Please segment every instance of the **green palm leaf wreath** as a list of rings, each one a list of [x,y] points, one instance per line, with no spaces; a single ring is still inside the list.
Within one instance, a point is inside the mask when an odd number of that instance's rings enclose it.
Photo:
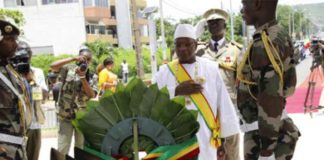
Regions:
[[[159,90],[156,84],[148,87],[139,79],[134,78],[125,88],[123,85],[118,85],[115,93],[108,91],[101,97],[99,101],[89,101],[87,105],[87,111],[77,113],[77,118],[73,121],[73,125],[83,133],[85,138],[85,147],[110,156],[123,156],[133,159],[137,149],[148,153],[159,146],[170,145],[181,143],[193,137],[199,128],[199,124],[196,120],[197,113],[186,109],[185,107],[185,101],[183,97],[177,97],[171,100],[167,88]],[[136,147],[132,144],[135,143]],[[134,127],[135,122],[136,126]]]

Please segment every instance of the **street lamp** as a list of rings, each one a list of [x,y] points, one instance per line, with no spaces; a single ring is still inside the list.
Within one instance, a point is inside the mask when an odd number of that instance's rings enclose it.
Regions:
[[[165,39],[164,23],[163,10],[163,5],[162,0],[159,0],[160,14],[160,18],[161,30],[162,46],[163,61],[166,62],[167,60],[166,49],[167,47]]]
[[[148,21],[149,35],[150,44],[151,58],[151,68],[152,76],[154,76],[157,71],[157,67],[156,54],[157,51],[156,28],[155,22],[153,18],[153,14],[157,12],[158,11],[158,7],[146,7],[142,12],[145,17],[147,17]]]

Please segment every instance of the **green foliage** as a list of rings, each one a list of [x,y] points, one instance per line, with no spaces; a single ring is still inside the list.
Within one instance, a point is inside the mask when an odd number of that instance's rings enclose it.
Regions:
[[[84,45],[88,47],[92,52],[93,53],[92,64],[90,67],[91,70],[94,71],[95,71],[97,65],[98,65],[103,62],[104,59],[108,57],[113,57],[114,51],[112,48],[111,44],[110,44],[106,42],[100,41],[96,41],[91,43],[87,42]]]
[[[307,33],[308,35],[311,29],[312,31],[314,27],[315,26],[309,18],[312,18],[310,17],[309,16],[308,11],[304,10],[304,8],[302,7],[294,7],[287,5],[279,5],[277,11],[277,17],[278,21],[283,27],[287,32],[289,32],[289,28],[291,28],[291,33],[294,31],[296,34],[296,39],[300,39],[304,38],[299,34],[302,32],[304,37]],[[307,14],[308,16],[305,15]]]
[[[109,57],[114,59],[114,63],[113,72],[117,74],[121,73],[121,67],[120,65],[125,59],[129,65],[129,76],[133,76],[136,75],[136,55],[134,50],[130,50],[118,48],[111,48],[109,44],[104,42],[96,41],[98,42],[88,43],[84,44],[89,47],[89,48],[93,53],[93,60],[92,64],[90,68],[93,71],[95,71],[96,66],[104,61],[104,59],[108,58]],[[151,67],[150,50],[147,48],[144,48],[143,46],[142,53],[144,68],[144,72],[146,73],[150,73],[151,71]],[[162,52],[160,48],[157,53],[157,59],[158,65],[162,65]],[[166,53],[170,53],[169,49]]]
[[[3,15],[13,18],[15,22],[18,26],[18,27],[22,27],[25,23],[25,20],[23,15],[20,11],[16,10],[0,9],[0,15]]]
[[[113,57],[115,66],[114,65],[113,72],[117,74],[121,72],[121,67],[120,65],[124,59],[126,60],[129,65],[129,75],[131,76],[135,76],[136,74],[136,58],[135,51],[133,50],[129,50],[117,48],[111,49],[107,48],[103,50],[103,54],[95,54],[96,52],[94,51],[93,61],[90,67],[91,72],[95,73],[95,69],[98,64],[103,62],[104,59],[108,57]],[[32,56],[32,65],[39,68],[43,69],[45,74],[47,75],[51,63],[58,60],[74,56],[72,55],[62,55],[58,56],[48,55],[40,55],[36,56]],[[144,68],[145,73],[151,73],[151,69],[150,50],[147,48],[143,48],[142,52]],[[162,57],[162,51],[160,48],[157,52],[157,56],[156,56],[158,64],[159,67],[163,62]],[[167,49],[168,58],[170,58],[170,51],[171,50]],[[91,46],[94,44],[89,44],[89,46]],[[90,51],[91,50],[93,49],[90,47]]]
[[[33,67],[35,67],[43,69],[45,75],[47,75],[51,64],[55,61],[66,58],[73,56],[71,55],[62,55],[58,56],[48,55],[36,55],[38,56],[33,56],[31,60],[31,63]]]
[[[165,19],[164,20],[164,25],[165,35],[166,43],[168,47],[173,48],[174,45],[173,40],[173,34],[175,30],[175,25],[173,24],[169,21]],[[161,34],[161,26],[160,19],[157,19],[156,22],[157,36],[158,38]]]

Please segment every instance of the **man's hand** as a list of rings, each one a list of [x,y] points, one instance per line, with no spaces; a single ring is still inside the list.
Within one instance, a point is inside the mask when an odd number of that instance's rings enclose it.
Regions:
[[[320,42],[318,42],[318,44],[319,48],[324,49],[324,44],[323,44]]]
[[[79,76],[81,78],[85,78],[86,74],[86,71],[81,71],[79,66],[76,70],[76,72]]]
[[[74,60],[78,62],[86,62],[87,60],[86,56],[82,55],[80,56],[74,57]]]
[[[202,85],[193,81],[194,80],[190,80],[183,82],[178,85],[175,90],[175,96],[182,95],[189,95],[201,92],[203,89]]]
[[[221,145],[221,146],[217,148],[217,160],[225,160],[225,153],[226,155],[225,149],[223,145]]]

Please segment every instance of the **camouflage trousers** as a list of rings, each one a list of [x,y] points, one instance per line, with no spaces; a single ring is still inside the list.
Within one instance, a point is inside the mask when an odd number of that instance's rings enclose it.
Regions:
[[[274,149],[274,153],[276,160],[291,160],[293,156],[296,144],[300,135],[298,128],[295,126],[290,118],[288,118],[283,120],[283,124],[279,132],[279,137],[278,139],[276,148]],[[244,156],[245,160],[258,160],[260,154],[261,146],[260,141],[260,137],[257,129],[253,131],[250,131],[245,133],[244,138]]]

